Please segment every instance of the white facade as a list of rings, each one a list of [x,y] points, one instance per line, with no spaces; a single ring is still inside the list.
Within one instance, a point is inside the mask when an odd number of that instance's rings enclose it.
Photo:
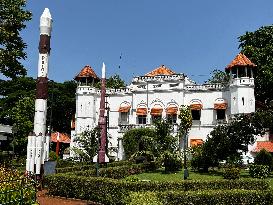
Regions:
[[[107,100],[109,108],[109,128],[108,132],[110,136],[108,147],[116,151],[109,154],[117,160],[123,159],[123,155],[122,138],[125,131],[131,128],[152,126],[153,108],[162,112],[161,117],[166,118],[169,107],[178,108],[178,113],[180,105],[188,105],[192,107],[192,111],[194,116],[193,125],[189,133],[188,146],[205,141],[208,134],[212,131],[213,127],[220,123],[228,123],[229,118],[234,114],[255,112],[254,80],[252,76],[248,77],[246,76],[238,78],[232,77],[228,86],[224,86],[219,84],[206,84],[198,85],[191,80],[184,74],[160,74],[152,76],[142,76],[134,77],[130,85],[123,89],[108,89],[106,92],[108,96]],[[98,125],[100,94],[100,90],[79,83],[76,93],[76,102],[75,131],[72,132],[71,146],[76,146],[73,142],[73,138],[83,132],[84,130],[93,128]],[[146,122],[138,113],[142,109],[143,110],[147,109]],[[173,134],[177,134],[176,123],[173,123]],[[127,108],[128,112],[121,112],[121,108]],[[166,68],[161,65],[160,69]],[[178,124],[180,119],[176,118]]]

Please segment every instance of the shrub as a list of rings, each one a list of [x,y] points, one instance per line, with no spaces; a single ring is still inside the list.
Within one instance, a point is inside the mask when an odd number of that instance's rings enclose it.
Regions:
[[[265,165],[259,165],[253,164],[249,166],[249,172],[250,176],[254,178],[258,178],[262,179],[268,177],[270,173],[269,170],[269,166]]]
[[[0,204],[31,204],[35,203],[36,195],[35,185],[34,181],[27,178],[20,174],[18,171],[6,168],[0,167]]]
[[[126,203],[126,204],[131,205],[163,205],[163,204],[157,196],[157,194],[156,192],[152,192],[148,191],[149,192],[131,192],[127,198],[125,199]]]
[[[215,191],[208,190],[203,191],[195,191],[189,192],[171,191],[161,192],[157,193],[157,197],[163,204],[174,205],[185,204],[197,205],[201,204],[212,205],[220,205],[224,204],[228,205],[239,204],[255,205],[260,204],[266,204],[268,205],[273,204],[273,193],[268,190],[264,191],[262,190],[256,191],[258,190],[213,190]],[[140,195],[135,195],[134,198],[141,197]]]
[[[169,172],[176,171],[180,170],[182,167],[182,161],[177,154],[173,154],[169,152],[165,152],[164,155],[164,160],[165,172]]]
[[[263,149],[259,152],[258,152],[254,160],[254,164],[261,165],[265,165],[269,166],[269,168],[272,172],[273,164],[273,158],[271,154],[264,149]]]
[[[58,158],[57,154],[53,151],[50,151],[49,154],[49,160],[56,161]]]
[[[126,204],[125,197],[130,195],[130,192],[145,192],[149,191],[153,192],[176,191],[187,191],[210,190],[230,190],[234,189],[255,190],[263,191],[269,188],[268,182],[264,180],[251,179],[243,180],[239,179],[234,181],[228,180],[200,181],[164,182],[145,182],[141,181],[137,182],[129,182],[124,180],[120,180],[98,177],[85,177],[68,174],[57,174],[55,175],[49,175],[45,177],[45,182],[48,187],[49,194],[59,196],[82,199],[99,202],[105,204]],[[198,203],[202,205],[206,203]]]
[[[239,179],[240,175],[240,169],[235,167],[227,167],[229,168],[225,168],[224,171],[223,175],[224,179]]]
[[[56,168],[56,173],[63,173],[79,171],[91,170],[96,168],[96,164],[94,163],[88,165],[87,163],[79,162],[73,162],[75,163],[74,166],[67,167],[63,167],[63,165],[67,163],[65,162],[61,162],[61,164],[62,168]],[[132,162],[128,161],[115,161],[115,162],[104,164],[100,164],[100,167],[114,167],[128,165],[132,165]],[[71,164],[70,162],[66,164],[68,164],[73,165],[73,163]]]
[[[124,178],[128,176],[141,173],[145,171],[145,168],[143,164],[134,164],[136,165],[124,166],[114,167],[104,168],[100,168],[99,171],[99,176],[101,177],[105,177],[109,178],[118,179]],[[90,169],[92,170],[74,172],[73,174],[79,176],[96,176],[96,170],[94,169]]]

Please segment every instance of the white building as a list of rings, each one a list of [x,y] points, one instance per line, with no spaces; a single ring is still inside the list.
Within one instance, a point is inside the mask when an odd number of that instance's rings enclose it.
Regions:
[[[227,66],[226,71],[230,73],[231,78],[229,83],[226,87],[220,84],[206,84],[198,85],[184,74],[175,72],[163,65],[146,74],[146,75],[134,77],[130,85],[123,89],[109,89],[106,91],[109,110],[109,131],[110,137],[108,147],[115,151],[108,153],[118,160],[123,159],[122,137],[125,131],[132,128],[151,126],[154,119],[161,117],[172,119],[173,125],[173,134],[177,134],[176,123],[180,121],[177,116],[181,105],[189,105],[192,111],[193,121],[193,125],[189,133],[188,145],[193,146],[204,142],[215,125],[222,123],[228,123],[229,118],[236,114],[243,113],[250,113],[255,111],[254,81],[253,74],[253,70],[256,66],[247,57],[242,54],[238,54],[234,60]],[[76,104],[75,127],[71,134],[71,146],[75,146],[73,139],[85,130],[93,128],[98,125],[100,97],[100,91],[92,86],[99,79],[93,70],[90,66],[85,66],[75,79],[79,82],[76,93]]]

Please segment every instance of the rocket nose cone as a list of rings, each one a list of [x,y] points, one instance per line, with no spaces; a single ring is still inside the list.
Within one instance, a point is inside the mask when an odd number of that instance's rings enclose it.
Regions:
[[[52,19],[50,12],[48,8],[45,8],[41,17],[42,18],[48,18]]]

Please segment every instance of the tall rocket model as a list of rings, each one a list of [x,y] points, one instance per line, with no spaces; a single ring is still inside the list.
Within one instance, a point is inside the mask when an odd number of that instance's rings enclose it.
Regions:
[[[50,53],[50,39],[52,27],[52,20],[50,12],[48,8],[46,8],[40,18],[40,34],[39,51],[38,70],[38,74],[36,90],[35,110],[34,125],[34,133],[30,133],[28,137],[27,158],[26,171],[32,173],[40,174],[41,164],[48,160],[49,146],[49,142],[50,136],[46,134],[46,119],[47,109],[48,87],[48,61]],[[34,170],[34,164],[36,165]]]
[[[101,133],[100,139],[100,143],[98,157],[98,162],[101,163],[109,162],[109,159],[106,154],[106,138],[107,134],[106,123],[106,119],[105,115],[106,113],[105,104],[106,86],[106,70],[105,65],[103,62],[102,70],[101,89],[101,94],[100,109],[99,122],[99,126]]]

